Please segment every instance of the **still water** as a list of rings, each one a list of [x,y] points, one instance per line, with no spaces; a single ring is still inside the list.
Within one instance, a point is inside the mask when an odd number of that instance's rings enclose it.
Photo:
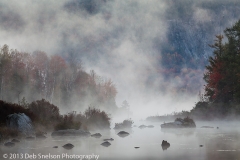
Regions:
[[[196,122],[197,128],[195,129],[161,129],[160,124],[162,123],[152,123],[140,122],[136,125],[146,124],[144,125],[154,125],[154,128],[147,128],[141,129],[137,127],[133,127],[131,130],[127,130],[130,134],[129,136],[122,138],[117,135],[118,131],[112,130],[99,132],[103,135],[101,138],[87,137],[64,137],[52,138],[49,133],[47,139],[30,141],[22,140],[13,147],[12,148],[8,148],[2,145],[0,147],[0,159],[67,159],[71,160],[78,159],[86,159],[88,158],[93,160],[97,159],[102,160],[153,160],[157,159],[160,160],[240,160],[240,130],[239,123],[230,123],[214,122],[216,123],[208,122]],[[102,146],[103,140],[107,138],[113,138],[115,141],[108,141],[112,144],[108,147]],[[170,143],[170,147],[164,151],[161,146],[162,140],[166,140]],[[62,146],[67,143],[72,143],[75,147],[70,150],[66,150]],[[201,126],[212,126],[215,128],[201,128]],[[58,148],[53,148],[53,146],[58,146]],[[137,149],[134,147],[140,147]]]

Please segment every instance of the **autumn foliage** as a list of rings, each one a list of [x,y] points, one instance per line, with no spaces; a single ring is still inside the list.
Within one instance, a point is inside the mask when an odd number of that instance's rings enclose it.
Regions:
[[[102,107],[104,109],[116,109],[115,98],[117,91],[114,84],[111,80],[106,80],[96,74],[93,70],[89,73],[84,71],[80,62],[75,59],[66,57],[65,58],[57,55],[48,56],[45,52],[37,51],[32,54],[16,51],[18,50],[10,50],[8,46],[4,45],[1,49],[0,54],[0,100],[17,103],[24,97],[26,101],[31,102],[36,100],[43,99],[59,107],[69,108],[74,107],[85,107],[91,104]]]
[[[106,112],[102,111],[99,109],[88,107],[90,108],[86,109],[84,113],[76,113],[75,111],[61,116],[61,117],[58,122],[55,126],[54,128],[55,130],[72,129],[81,129],[79,128],[86,130],[95,130],[110,129],[110,118],[108,114]]]

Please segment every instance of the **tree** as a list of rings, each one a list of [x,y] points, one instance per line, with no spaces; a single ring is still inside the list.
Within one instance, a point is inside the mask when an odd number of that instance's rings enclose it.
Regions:
[[[34,65],[35,63],[34,70],[35,88],[36,92],[39,93],[40,93],[41,98],[48,99],[47,95],[47,91],[48,89],[46,83],[47,85],[48,71],[49,63],[49,59],[46,53],[41,51],[37,51],[33,54],[34,60]]]
[[[228,41],[224,44],[222,43],[223,39],[222,35],[217,36],[214,44],[209,46],[214,49],[213,55],[209,59],[209,64],[206,68],[206,72],[204,76],[204,80],[205,80],[207,84],[205,88],[205,96],[207,96],[211,102],[221,102],[225,103],[234,102],[240,102],[240,83],[239,85],[240,79],[240,45],[239,47],[240,41],[240,21],[238,21],[233,27],[227,28],[224,32]]]
[[[56,93],[59,93],[61,88],[59,84],[61,83],[61,79],[62,79],[65,72],[67,66],[65,60],[61,57],[57,55],[52,55],[54,56],[51,56],[49,67],[48,84],[48,92],[47,94],[50,100],[50,102],[51,104],[54,98],[54,94]],[[56,87],[59,86],[58,88]]]
[[[209,99],[211,101],[217,100],[222,98],[221,96],[222,86],[223,88],[222,83],[219,82],[222,81],[223,77],[223,70],[222,72],[223,62],[222,57],[224,53],[224,48],[222,43],[223,37],[222,35],[217,35],[216,38],[215,42],[212,46],[211,44],[210,47],[214,48],[213,56],[209,57],[209,65],[206,66],[207,71],[204,75],[204,80],[205,80],[207,84],[205,88],[206,93],[205,94]]]
[[[0,58],[0,81],[1,79],[0,86],[0,99],[4,100],[5,89],[6,85],[5,84],[8,77],[7,74],[9,70],[11,65],[10,64],[10,58],[11,58],[10,56],[9,49],[8,45],[5,44],[1,49]]]

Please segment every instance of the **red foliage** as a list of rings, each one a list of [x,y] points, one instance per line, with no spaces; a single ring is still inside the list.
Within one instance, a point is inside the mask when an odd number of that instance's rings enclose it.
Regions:
[[[216,99],[218,97],[219,93],[219,83],[224,77],[222,73],[221,72],[223,65],[223,63],[219,60],[216,59],[215,63],[212,69],[213,70],[211,70],[207,73],[208,77],[208,83],[206,87],[207,88],[212,90],[213,92],[212,99]]]

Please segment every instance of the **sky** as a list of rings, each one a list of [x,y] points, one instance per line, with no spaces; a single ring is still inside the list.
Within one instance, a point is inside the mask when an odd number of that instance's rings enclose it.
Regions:
[[[126,99],[129,103],[131,109],[136,116],[143,115],[160,115],[183,110],[190,110],[198,99],[198,95],[174,95],[170,92],[154,88],[164,83],[164,79],[157,71],[162,68],[159,60],[161,56],[161,45],[156,46],[156,44],[162,44],[167,41],[167,34],[169,31],[169,20],[172,20],[170,15],[169,9],[173,15],[174,0],[169,1],[161,0],[88,0],[43,0],[39,1],[35,0],[0,0],[0,45],[8,44],[10,48],[32,53],[37,50],[45,51],[48,55],[58,54],[66,57],[70,54],[81,60],[84,69],[88,72],[93,69],[99,75],[106,79],[112,79],[118,91],[116,100],[118,107]],[[191,4],[192,8],[188,8],[192,17],[196,23],[204,23],[212,20],[212,15],[211,11]],[[173,85],[168,86],[169,90],[182,81],[170,83]],[[146,85],[149,80],[150,78],[157,76],[150,84]],[[195,1],[185,0],[186,5]]]

